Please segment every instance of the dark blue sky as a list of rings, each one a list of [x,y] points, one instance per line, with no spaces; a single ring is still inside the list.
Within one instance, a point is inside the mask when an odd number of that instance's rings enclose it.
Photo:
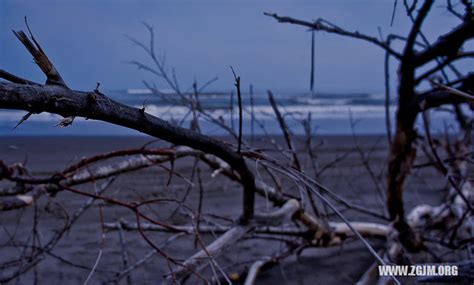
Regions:
[[[141,50],[130,42],[124,35],[129,35],[139,40],[148,41],[148,34],[140,21],[146,21],[156,29],[158,50],[166,53],[169,65],[175,67],[182,86],[190,86],[195,77],[200,83],[216,76],[220,79],[208,89],[225,91],[233,88],[229,64],[241,75],[244,86],[252,82],[259,90],[272,89],[278,91],[307,91],[309,83],[310,35],[304,28],[277,22],[261,13],[265,11],[311,20],[323,17],[343,27],[377,36],[377,27],[381,27],[383,35],[394,32],[406,35],[409,23],[400,0],[394,26],[389,27],[394,0],[352,1],[260,1],[234,0],[165,1],[85,0],[80,1],[64,0],[49,1],[29,0],[0,0],[0,68],[42,83],[44,77],[32,62],[31,58],[11,33],[11,29],[24,29],[23,16],[28,16],[29,22],[36,36],[70,86],[76,89],[93,89],[96,82],[101,82],[103,89],[143,88],[142,79],[154,79],[124,62],[133,59],[146,60]],[[383,51],[362,42],[318,32],[316,36],[316,90],[324,92],[381,92],[383,88]],[[432,40],[441,32],[446,32],[457,24],[457,20],[437,6],[426,23],[426,35]],[[156,80],[159,87],[164,87]]]

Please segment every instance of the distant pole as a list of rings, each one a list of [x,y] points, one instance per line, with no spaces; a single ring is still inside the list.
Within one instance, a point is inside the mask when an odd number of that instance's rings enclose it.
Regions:
[[[311,63],[310,82],[310,90],[312,94],[313,97],[314,95],[314,75],[315,57],[315,33],[313,29],[312,33],[311,42]]]
[[[234,114],[233,108],[234,110],[234,92],[232,89],[231,93],[230,104],[230,109],[231,123],[231,127],[234,132],[235,130],[234,120],[234,116],[233,112]]]
[[[249,89],[250,100],[251,114],[251,139],[253,142],[254,136],[254,105],[253,90],[253,86],[254,85],[250,84]]]

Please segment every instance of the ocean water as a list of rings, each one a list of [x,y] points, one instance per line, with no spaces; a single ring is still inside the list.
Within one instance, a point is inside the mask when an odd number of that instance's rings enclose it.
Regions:
[[[291,132],[295,134],[304,134],[303,121],[310,113],[312,133],[325,135],[358,134],[362,135],[371,134],[386,134],[385,119],[384,94],[359,93],[342,94],[275,93],[274,96]],[[45,113],[32,115],[26,122],[15,128],[26,112],[14,110],[0,110],[0,136],[31,135],[139,135],[139,132],[102,122],[77,118],[71,126],[63,128],[57,126],[61,116]],[[146,106],[146,112],[184,127],[188,128],[192,117],[188,104],[184,104],[178,95],[163,90],[164,95],[158,96],[145,89],[129,89],[103,92],[115,100],[131,106],[139,107]],[[245,92],[242,96],[243,110],[243,135],[281,134],[281,131],[266,93],[258,93],[251,95]],[[206,113],[221,121],[234,130],[238,131],[238,117],[237,96],[229,93],[211,92],[199,95],[199,102]],[[436,116],[431,116],[433,132],[442,132],[446,126],[455,125],[449,113],[437,112]],[[202,132],[211,135],[227,135],[227,132],[201,115],[199,121]],[[389,110],[392,121],[395,113],[395,107],[394,102],[390,102]]]

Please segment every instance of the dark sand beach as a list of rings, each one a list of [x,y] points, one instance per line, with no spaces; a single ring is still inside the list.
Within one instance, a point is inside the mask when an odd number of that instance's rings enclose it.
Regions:
[[[33,174],[47,176],[65,168],[80,158],[114,150],[140,147],[153,139],[144,137],[4,137],[0,139],[0,157],[5,163],[24,162]],[[304,250],[298,258],[290,257],[277,266],[259,275],[258,284],[354,284],[374,260],[360,241],[352,241],[333,248],[311,248]],[[33,269],[11,284],[33,284],[36,279],[39,284],[83,284],[95,262],[100,249],[101,239],[101,225],[98,205],[97,201],[89,210],[85,212],[51,252]],[[316,137],[316,154],[321,167],[340,157],[339,162],[321,175],[319,182],[350,202],[384,214],[385,204],[378,198],[373,181],[362,163],[360,155],[354,150],[354,139],[350,136]],[[173,177],[171,185],[167,185],[169,173],[159,167],[155,166],[119,176],[104,195],[118,199],[132,201],[163,197],[182,198],[188,185],[178,177]],[[225,224],[239,217],[241,209],[241,186],[220,175],[213,178],[207,167],[203,165],[201,174],[203,185],[203,214],[222,216],[229,219]],[[71,214],[89,198],[61,191],[55,198],[41,198],[37,208],[39,234],[41,241],[46,241],[64,218],[63,208]],[[216,260],[220,268],[227,273],[239,272],[258,258],[273,254],[283,247],[281,242],[255,239],[241,241]],[[407,211],[417,204],[439,205],[444,195],[445,180],[433,170],[415,170],[408,181],[405,199]],[[11,236],[18,242],[30,235],[34,210],[30,207],[23,210],[1,213],[0,255],[15,257],[21,252],[21,247],[12,245]],[[122,271],[122,252],[118,231],[107,231],[103,254],[89,284],[101,284],[114,279],[114,272]],[[387,154],[386,138],[382,136],[357,137],[357,145],[367,154],[369,165],[377,176],[383,171]],[[130,277],[134,284],[155,284],[168,272],[169,268],[164,258],[155,255],[132,271]],[[151,248],[137,232],[126,231],[125,236],[130,265],[136,262],[151,252]],[[193,238],[180,237],[162,249],[172,257],[185,259],[197,251]],[[102,207],[104,222],[116,222],[121,219],[134,222],[134,214],[127,209],[106,204]],[[186,224],[188,220],[182,213],[171,217],[172,208],[168,206],[157,206],[150,209],[158,219],[170,224]],[[194,159],[187,159],[176,161],[174,169],[184,177],[189,177]],[[351,221],[383,221],[348,209],[344,214]],[[167,233],[148,232],[148,236],[156,245],[162,245],[173,234]],[[185,202],[191,207],[196,207],[199,191],[194,186]],[[298,195],[298,188],[290,181],[281,181],[287,191]],[[264,210],[269,206],[262,197],[257,198],[257,209]],[[385,241],[369,240],[376,250],[382,247]],[[77,188],[94,192],[91,183]],[[210,235],[203,235],[204,242],[208,243],[216,237]],[[256,142],[256,146],[269,147],[267,143]],[[309,164],[307,156],[302,155],[303,164]],[[330,220],[340,222],[339,218],[333,215]],[[126,284],[124,277],[119,284]],[[380,187],[385,190],[383,182]]]

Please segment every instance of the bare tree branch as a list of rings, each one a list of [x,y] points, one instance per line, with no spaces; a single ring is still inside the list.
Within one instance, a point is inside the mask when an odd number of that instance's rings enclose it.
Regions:
[[[401,55],[390,47],[387,43],[381,41],[375,37],[369,36],[361,33],[357,31],[353,32],[343,29],[323,19],[319,19],[313,22],[310,22],[289,17],[285,16],[280,16],[275,13],[264,13],[264,15],[271,17],[275,19],[281,23],[288,23],[307,27],[314,30],[319,31],[324,31],[330,33],[344,36],[361,40],[366,41],[382,48],[388,52],[397,59],[401,59]]]
[[[244,206],[243,221],[247,221],[253,217],[255,183],[253,174],[246,164],[243,158],[222,142],[189,130],[175,126],[163,120],[143,112],[138,109],[114,101],[104,95],[88,92],[74,91],[54,86],[33,86],[10,83],[0,83],[0,108],[7,109],[21,109],[36,112],[46,112],[58,114],[64,117],[75,116],[104,121],[133,129],[157,137],[175,144],[188,146],[217,156],[230,164],[241,176],[244,187]]]

